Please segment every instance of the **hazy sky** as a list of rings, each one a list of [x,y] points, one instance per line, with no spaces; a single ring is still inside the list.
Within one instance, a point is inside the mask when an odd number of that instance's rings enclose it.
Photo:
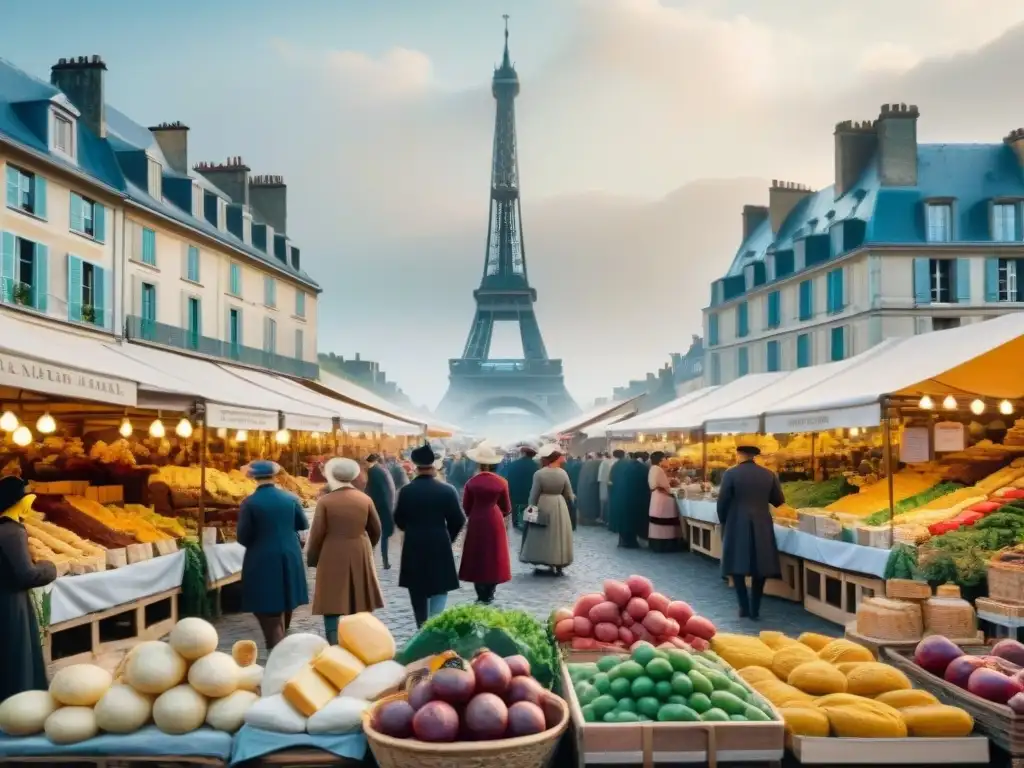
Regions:
[[[488,80],[501,51],[501,13],[511,14],[511,50],[523,83],[518,109],[525,242],[531,278],[540,295],[538,313],[549,353],[564,359],[569,388],[582,405],[686,349],[708,295],[708,282],[726,269],[738,244],[740,207],[767,199],[766,179],[779,178],[821,186],[832,182],[832,126],[837,120],[873,118],[881,102],[902,101],[921,105],[920,137],[929,141],[995,141],[1024,122],[1024,101],[1016,90],[1024,61],[1024,3],[1019,0],[863,0],[855,4],[814,0],[552,0],[178,0],[171,4],[128,0],[3,0],[0,55],[44,79],[58,57],[98,53],[108,62],[108,100],[143,124],[181,120],[191,126],[191,161],[243,156],[256,173],[283,174],[289,185],[289,233],[302,250],[305,265],[326,291],[320,310],[320,350],[375,358],[414,399],[434,407],[446,387],[447,358],[460,354],[473,315],[472,295],[483,268],[493,110]]]

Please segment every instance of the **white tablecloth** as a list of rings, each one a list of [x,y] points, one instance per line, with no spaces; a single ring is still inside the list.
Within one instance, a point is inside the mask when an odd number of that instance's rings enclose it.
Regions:
[[[107,610],[116,606],[132,603],[140,599],[179,587],[182,582],[186,553],[179,551],[173,554],[161,556],[121,568],[88,574],[61,577],[44,589],[50,593],[50,626],[75,619],[88,614]]]
[[[246,548],[236,542],[230,542],[204,547],[204,552],[207,562],[208,582],[213,583],[240,572]]]
[[[676,499],[678,504],[681,516],[707,523],[718,523],[717,506],[717,501],[698,499]]]

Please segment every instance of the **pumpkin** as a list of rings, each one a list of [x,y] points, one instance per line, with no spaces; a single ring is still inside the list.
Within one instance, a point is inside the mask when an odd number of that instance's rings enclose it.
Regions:
[[[258,648],[254,640],[239,640],[233,646],[231,652],[232,657],[239,667],[246,667],[255,663],[258,657]]]
[[[773,671],[762,667],[747,667],[737,672],[738,676],[750,685],[761,682],[770,681],[780,681]]]
[[[912,688],[911,682],[903,672],[890,665],[876,662],[858,664],[846,677],[847,683],[847,692],[868,697],[875,697],[881,694],[896,690],[906,690]]]
[[[799,665],[818,660],[815,652],[806,645],[795,643],[776,650],[771,667],[773,673],[781,680],[787,680],[791,672]]]
[[[899,711],[909,707],[918,707],[941,703],[934,695],[926,691],[918,689],[901,689],[886,692],[876,696],[875,700],[893,707]]]
[[[0,704],[0,732],[10,736],[29,736],[43,732],[45,720],[61,706],[48,691],[29,690],[12,695]]]
[[[238,690],[222,698],[209,703],[206,716],[206,724],[215,730],[234,734],[244,723],[245,714],[259,699],[258,695],[249,691]]]
[[[207,700],[189,685],[178,685],[161,694],[153,704],[153,719],[156,726],[165,733],[175,735],[185,734],[200,728],[206,719],[207,711]]]
[[[972,733],[974,726],[973,718],[965,711],[957,707],[937,704],[904,708],[900,713],[910,736],[939,738],[948,737],[966,737]]]
[[[94,708],[97,726],[103,731],[114,734],[130,734],[140,729],[150,720],[152,709],[152,700],[147,696],[136,691],[128,685],[116,683],[107,691]]]
[[[166,643],[158,641],[148,641],[137,645],[127,660],[124,675],[125,681],[140,693],[159,695],[181,683],[185,679],[187,668],[186,660]]]
[[[818,708],[825,712],[829,720],[831,733],[835,736],[846,738],[906,738],[908,729],[898,710],[870,699],[843,694],[838,694],[842,698],[824,697],[816,702]]]
[[[819,660],[801,663],[791,671],[787,678],[788,684],[806,693],[818,696],[845,692],[847,688],[847,681],[844,675],[831,665]]]
[[[234,692],[238,687],[240,672],[240,668],[231,656],[222,652],[214,651],[199,659],[194,662],[188,672],[188,682],[199,693],[210,698],[221,698]]]
[[[835,639],[824,646],[818,653],[820,659],[832,665],[848,662],[874,662],[875,658],[871,651],[863,646],[845,639]]]
[[[91,707],[79,706],[69,706],[58,709],[48,716],[44,725],[44,731],[46,736],[52,743],[60,745],[77,743],[92,738],[98,734],[98,728],[94,712]]]
[[[72,706],[93,707],[102,697],[114,681],[111,673],[94,664],[76,664],[60,669],[54,674],[49,687],[50,694],[62,705]]]
[[[835,639],[821,634],[809,632],[804,632],[797,639],[798,642],[807,646],[816,652],[818,652]]]
[[[172,629],[168,638],[169,645],[185,659],[191,661],[198,659],[211,653],[217,649],[219,642],[218,633],[212,624],[200,618],[194,617],[187,617],[179,621]]]
[[[782,716],[787,734],[793,736],[829,737],[830,725],[828,717],[822,710],[806,707],[782,707],[779,711]]]
[[[758,638],[726,633],[718,633],[711,639],[711,649],[720,657],[734,668],[738,670],[753,666],[763,667],[770,669],[775,652]]]

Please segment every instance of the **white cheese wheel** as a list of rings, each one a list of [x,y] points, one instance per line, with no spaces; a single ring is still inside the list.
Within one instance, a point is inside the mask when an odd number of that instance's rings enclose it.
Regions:
[[[48,691],[29,690],[11,696],[0,704],[0,732],[12,736],[26,736],[38,734],[43,731],[45,721],[60,705]]]
[[[194,617],[187,617],[179,621],[171,631],[168,639],[169,645],[185,659],[190,661],[198,659],[211,653],[217,649],[219,642],[218,634],[213,625],[202,619]]]
[[[231,733],[238,731],[244,723],[246,713],[254,704],[260,700],[258,694],[248,691],[238,690],[226,696],[209,703],[206,718],[207,725],[216,730]]]
[[[374,701],[386,694],[394,691],[401,686],[408,674],[406,667],[394,661],[389,660],[366,667],[352,682],[341,691],[342,696],[359,700]]]
[[[345,734],[362,730],[362,715],[370,706],[370,702],[339,695],[307,720],[307,733],[312,734]]]
[[[165,733],[175,735],[185,734],[200,728],[204,723],[207,713],[207,700],[189,685],[177,685],[159,696],[153,704],[153,719],[156,726]]]
[[[231,656],[225,653],[215,651],[195,661],[190,668],[188,674],[188,682],[199,693],[210,698],[220,698],[228,695],[238,689],[240,673],[240,668]]]
[[[139,692],[152,695],[159,695],[181,683],[184,679],[187,671],[187,664],[184,658],[166,643],[159,641],[149,641],[140,644],[132,652],[127,661],[124,678],[126,682]]]
[[[58,670],[52,678],[49,689],[52,696],[60,703],[66,706],[76,706],[91,707],[97,703],[110,687],[113,681],[111,673],[101,667],[91,664],[76,664]]]
[[[149,722],[152,711],[152,700],[149,696],[139,693],[128,685],[115,683],[94,707],[97,725],[102,731],[114,734],[128,734],[136,732]]]
[[[91,707],[77,706],[70,706],[61,708],[52,713],[46,720],[44,726],[45,735],[53,744],[74,744],[94,737],[99,733],[94,712]]]
[[[319,655],[329,645],[321,636],[305,633],[286,636],[270,653],[265,668],[260,692],[265,697],[281,693],[285,685],[296,673]]]
[[[247,725],[264,730],[282,733],[303,733],[306,729],[307,719],[299,712],[280,694],[261,698],[247,710],[244,719]]]
[[[238,688],[245,691],[256,692],[260,691],[265,668],[257,664],[253,664],[241,668],[239,673]]]

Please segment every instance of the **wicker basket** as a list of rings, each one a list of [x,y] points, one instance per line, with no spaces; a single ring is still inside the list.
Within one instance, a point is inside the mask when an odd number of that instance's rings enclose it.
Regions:
[[[380,705],[405,696],[400,694],[377,702],[363,714],[363,727],[369,745],[379,768],[489,768],[499,764],[504,768],[542,768],[548,764],[569,722],[569,706],[562,700],[562,716],[558,725],[539,734],[515,738],[490,741],[462,742],[435,744],[412,739],[397,739],[379,733],[372,727],[373,713]]]
[[[977,619],[974,609],[969,602],[960,598],[932,597],[925,601],[923,605],[925,626],[929,634],[943,635],[950,638],[965,638],[973,636],[977,631]]]
[[[930,585],[926,582],[907,579],[890,579],[886,581],[886,597],[893,599],[899,599],[922,600],[931,597],[932,593]],[[959,597],[959,591],[956,596]]]
[[[1001,562],[996,559],[989,563],[987,576],[989,597],[995,600],[1013,603],[1020,603],[1024,594],[1024,569],[1016,565]]]

